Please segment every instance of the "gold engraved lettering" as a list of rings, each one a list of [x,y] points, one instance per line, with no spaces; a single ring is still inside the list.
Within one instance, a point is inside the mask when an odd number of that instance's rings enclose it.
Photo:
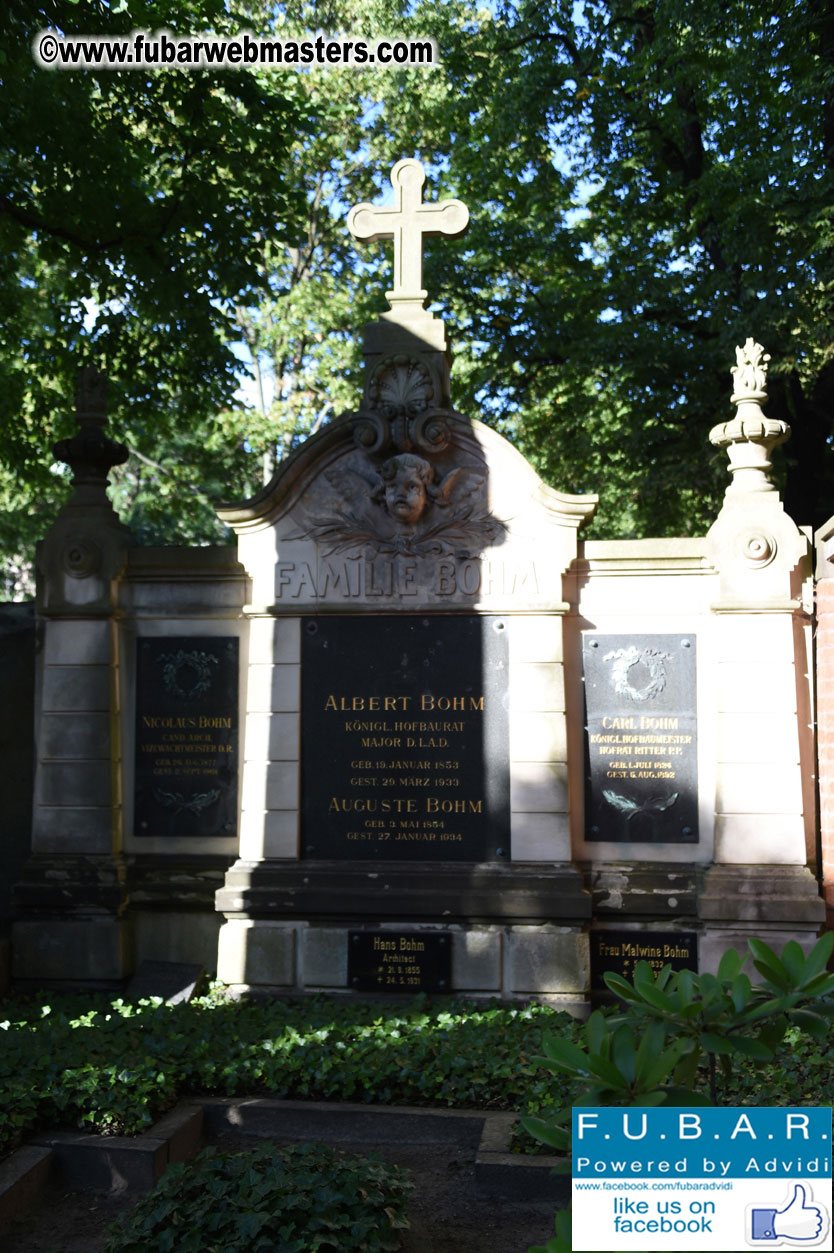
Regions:
[[[470,799],[450,799],[434,797],[425,797],[427,813],[455,813],[459,814],[483,812],[483,801]]]
[[[460,711],[468,711],[484,712],[484,696],[479,697],[462,695],[452,696],[435,696],[424,692],[421,696],[421,711],[426,712],[436,710],[441,712]]]

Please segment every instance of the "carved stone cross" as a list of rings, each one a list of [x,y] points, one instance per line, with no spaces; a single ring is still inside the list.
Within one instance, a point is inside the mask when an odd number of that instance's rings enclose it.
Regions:
[[[460,200],[453,199],[431,204],[422,204],[422,189],[427,177],[421,163],[413,159],[403,159],[396,163],[391,173],[391,181],[395,194],[394,206],[376,207],[366,202],[350,210],[347,220],[348,228],[355,238],[371,243],[381,239],[394,238],[394,289],[386,294],[391,304],[419,301],[421,307],[428,293],[422,288],[422,242],[424,235],[457,237],[465,233],[469,220],[469,210]]]

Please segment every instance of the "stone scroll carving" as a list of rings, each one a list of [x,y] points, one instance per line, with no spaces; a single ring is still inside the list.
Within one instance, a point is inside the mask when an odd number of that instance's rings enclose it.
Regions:
[[[450,443],[449,411],[437,406],[438,381],[426,363],[406,354],[396,354],[383,359],[374,370],[367,384],[365,402],[354,423],[353,434],[355,443],[365,452],[379,454],[391,451],[429,453],[441,453]]]

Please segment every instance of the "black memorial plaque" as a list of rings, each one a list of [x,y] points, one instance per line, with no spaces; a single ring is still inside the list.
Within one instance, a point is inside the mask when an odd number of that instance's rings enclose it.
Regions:
[[[193,637],[167,636],[137,640],[134,832],[139,837],[235,837],[237,827],[238,733],[238,638],[229,636]]]
[[[414,616],[392,617],[319,617],[302,623],[301,856],[318,859],[350,859],[481,861],[510,859],[507,630],[504,619],[493,617]]]
[[[617,930],[597,930],[590,933],[591,984],[592,990],[607,990],[603,978],[604,973],[616,973],[628,979],[632,979],[637,962],[647,961],[655,973],[668,964],[676,971],[687,969],[693,971],[698,970],[697,937],[695,932]]]
[[[586,718],[586,838],[590,841],[665,843],[698,843],[698,819],[696,684],[696,641],[692,635],[600,635],[588,632],[582,639]]]
[[[451,936],[445,933],[431,932],[357,931],[348,933],[348,984],[353,990],[389,993],[448,992],[451,987]]]

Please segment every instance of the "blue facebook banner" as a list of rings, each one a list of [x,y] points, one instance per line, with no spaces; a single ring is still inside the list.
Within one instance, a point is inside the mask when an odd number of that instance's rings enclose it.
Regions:
[[[801,1179],[831,1176],[831,1110],[818,1108],[702,1108],[642,1107],[638,1108],[573,1108],[573,1179],[706,1178],[713,1179]]]

